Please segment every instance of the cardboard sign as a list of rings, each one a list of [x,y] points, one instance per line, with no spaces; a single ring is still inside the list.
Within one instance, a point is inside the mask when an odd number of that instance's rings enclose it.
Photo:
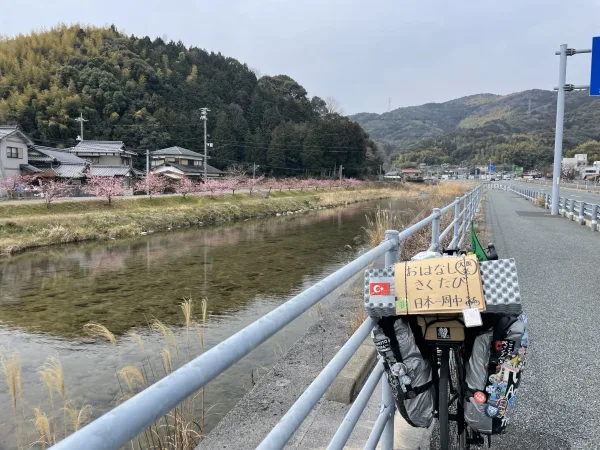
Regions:
[[[396,314],[445,314],[459,313],[464,309],[476,308],[480,311],[485,311],[485,302],[483,293],[479,263],[475,255],[427,259],[419,261],[411,261],[395,264]]]

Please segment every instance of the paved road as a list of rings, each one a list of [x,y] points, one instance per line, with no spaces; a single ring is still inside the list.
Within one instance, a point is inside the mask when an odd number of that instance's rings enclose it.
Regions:
[[[598,309],[600,270],[600,234],[562,218],[549,216],[541,209],[513,193],[490,190],[487,205],[487,216],[501,258],[512,257],[516,259],[524,306],[529,318],[530,342],[528,361],[520,389],[518,407],[508,433],[493,440],[493,448],[508,449],[596,449],[600,447],[600,399],[595,395],[600,379],[600,350]]]
[[[561,186],[560,195],[561,197],[565,197],[572,198],[579,201],[584,201],[587,203],[593,203],[600,204],[600,193],[594,193],[572,189],[570,188],[563,189]],[[532,183],[510,182],[504,182],[501,184],[507,184],[510,186],[516,186],[535,190],[546,193],[551,194],[552,188],[551,186],[541,185]]]

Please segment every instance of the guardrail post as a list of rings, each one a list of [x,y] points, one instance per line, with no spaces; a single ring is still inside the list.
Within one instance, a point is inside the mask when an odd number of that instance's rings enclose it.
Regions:
[[[385,257],[385,268],[393,265],[398,261],[399,247],[398,237],[400,232],[396,230],[386,230],[385,235],[385,240],[395,240],[396,244],[393,248],[386,252]],[[394,442],[394,411],[388,420],[386,424],[381,438],[382,450],[393,450]],[[382,385],[382,411],[385,406],[390,405],[395,409],[395,401],[385,373],[384,373],[381,379]],[[439,234],[439,227],[438,229],[438,236]]]
[[[584,216],[585,206],[585,202],[581,201],[580,201],[579,205],[578,218],[578,223],[579,225],[583,225],[584,223]]]
[[[565,198],[563,197],[559,197],[558,205],[559,207],[559,215],[563,216],[564,218],[566,207]],[[561,211],[561,207],[562,205],[562,209]]]
[[[454,214],[455,224],[454,222],[453,237],[452,242],[457,245],[458,243],[460,228],[460,217],[459,219],[460,211],[460,197],[456,197],[456,201]]]
[[[469,212],[469,194],[465,194],[463,198],[463,220],[461,226],[461,236],[465,236],[464,235],[467,231],[467,221],[470,219],[466,216]]]
[[[385,253],[385,263],[384,261],[385,267],[392,266],[398,262],[399,246],[398,237],[400,232],[396,230],[386,230],[385,235],[385,240],[395,240],[396,242],[394,247]]]
[[[592,205],[591,216],[591,230],[595,232],[596,230],[597,232],[597,224],[598,208],[598,204],[594,204]]]
[[[570,206],[569,204],[568,220],[571,221],[573,220],[575,201],[576,200],[571,199]]]
[[[436,217],[432,220],[432,226],[431,247],[434,248],[434,251],[439,251],[440,244],[439,240],[440,230],[440,208],[433,208],[433,213]]]
[[[381,437],[381,450],[394,450],[394,421],[395,409],[390,416],[386,424]],[[387,405],[392,405],[392,408],[395,408],[395,401],[385,373],[381,377],[382,387],[382,400],[381,410],[382,412]]]
[[[548,209],[549,201],[549,194],[545,193],[544,194],[544,208],[547,209]]]

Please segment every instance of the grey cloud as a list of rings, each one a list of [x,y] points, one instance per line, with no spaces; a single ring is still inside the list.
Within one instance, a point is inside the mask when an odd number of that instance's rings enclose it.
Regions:
[[[558,59],[553,53],[562,42],[580,48],[589,47],[593,36],[600,33],[595,20],[600,14],[600,3],[595,0],[573,0],[567,4],[556,0],[507,0],[500,2],[429,0],[374,0],[370,1],[316,0],[292,1],[260,0],[197,1],[185,0],[133,2],[129,0],[77,1],[71,0],[31,0],[27,5],[27,14],[23,14],[23,6],[13,0],[1,0],[3,13],[0,22],[0,31],[8,36],[43,27],[48,28],[60,22],[101,25],[114,24],[128,33],[139,35],[162,36],[234,57],[265,74],[288,74],[304,85],[311,95],[338,98],[347,113],[366,111],[381,112],[387,109],[389,96],[394,107],[446,100],[479,92],[506,93],[533,88],[551,89],[556,83]],[[568,82],[587,84],[589,76],[589,55],[579,55],[569,59]]]

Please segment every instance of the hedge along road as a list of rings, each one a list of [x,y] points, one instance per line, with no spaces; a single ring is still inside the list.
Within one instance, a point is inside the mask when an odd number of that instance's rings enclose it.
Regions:
[[[201,299],[208,299],[208,315],[204,337],[207,350],[354,258],[364,234],[365,215],[392,206],[396,215],[405,210],[406,220],[414,215],[412,200],[386,200],[354,204],[346,207],[252,221],[205,230],[193,229],[111,242],[48,247],[1,260],[0,271],[0,346],[21,353],[27,419],[33,418],[33,407],[40,405],[44,412],[49,412],[48,396],[37,372],[48,355],[58,355],[64,368],[66,393],[79,407],[84,403],[92,404],[94,418],[113,407],[120,391],[115,372],[128,364],[140,367],[152,379],[148,363],[131,332],[137,330],[141,335],[155,371],[163,375],[160,353],[166,344],[159,332],[148,332],[147,322],[156,318],[172,328],[179,343],[178,357],[171,345],[171,354],[175,369],[202,351],[195,327],[188,336],[179,304],[185,296],[194,299],[194,319],[200,323]],[[293,323],[211,383],[206,390],[207,430],[214,426],[253,384],[298,338],[316,318],[307,314]],[[89,339],[82,328],[89,321],[100,322],[117,336],[116,348],[101,339]],[[0,422],[0,449],[15,448],[14,423],[8,419]],[[0,405],[12,404],[4,380],[0,380]],[[36,434],[31,426],[29,436]]]
[[[537,207],[512,192],[489,190],[486,211],[488,224],[491,224],[494,242],[501,258],[516,258],[523,306],[527,314],[530,339],[527,361],[518,395],[517,407],[506,434],[492,439],[494,449],[596,449],[600,440],[600,401],[595,394],[595,388],[600,382],[600,369],[597,303],[599,296],[597,281],[600,277],[598,258],[600,254],[600,233],[592,233],[589,228],[575,225],[567,220],[547,215],[547,211]]]

